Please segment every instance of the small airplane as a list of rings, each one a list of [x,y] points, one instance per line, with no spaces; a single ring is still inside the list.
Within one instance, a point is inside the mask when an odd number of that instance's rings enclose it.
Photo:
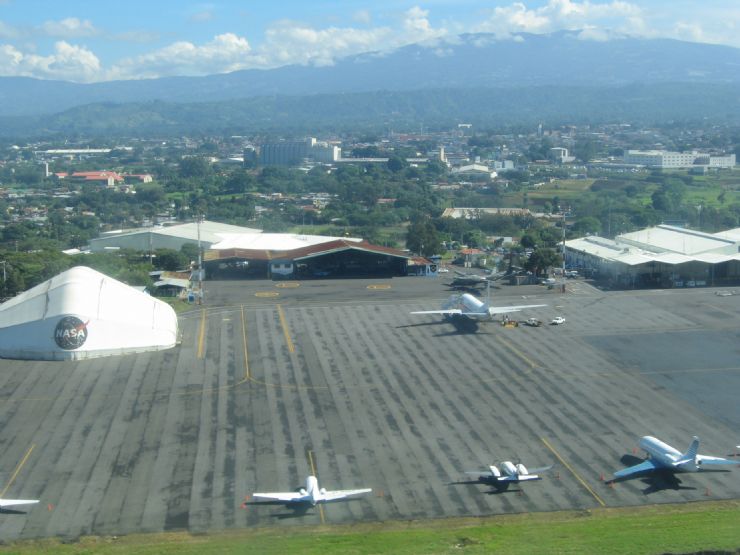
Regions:
[[[10,499],[4,499],[0,498],[0,510],[9,507],[24,505],[35,504],[39,502],[39,500]]]
[[[488,471],[484,473],[480,473],[479,471],[465,472],[465,474],[472,475],[477,475],[479,482],[491,485],[499,489],[505,489],[512,483],[518,483],[526,481],[533,481],[542,479],[537,473],[547,471],[551,469],[553,465],[529,470],[521,463],[515,464],[509,461],[504,461],[499,464],[500,468],[494,465],[490,465]]]
[[[455,320],[460,318],[476,321],[492,321],[496,315],[519,311],[530,308],[537,308],[547,306],[543,304],[529,305],[502,306],[498,307],[490,306],[490,282],[486,302],[482,302],[474,296],[468,293],[452,295],[443,305],[441,310],[421,311],[410,312],[413,314],[437,314],[442,315],[446,318]]]
[[[369,493],[373,490],[369,488],[360,489],[328,491],[323,488],[319,488],[318,479],[314,476],[307,476],[305,488],[301,488],[297,491],[289,492],[254,493],[251,497],[256,498],[289,503],[309,503],[313,506],[323,503],[341,500],[353,496]]]
[[[484,285],[489,283],[493,279],[488,276],[478,274],[470,272],[471,273],[465,273],[455,270],[454,273],[455,275],[448,287],[457,287],[461,288],[476,287],[479,285]]]
[[[671,446],[652,436],[645,436],[640,439],[639,445],[651,457],[641,463],[618,471],[614,473],[615,479],[625,478],[639,473],[657,470],[666,470],[674,472],[696,472],[702,470],[705,466],[716,465],[740,464],[740,461],[734,461],[719,457],[698,454],[699,438],[694,436],[690,445],[685,453],[681,453]]]

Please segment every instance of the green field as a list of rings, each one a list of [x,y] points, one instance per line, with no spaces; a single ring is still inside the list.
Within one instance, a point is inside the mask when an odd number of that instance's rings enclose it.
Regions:
[[[86,537],[74,542],[54,540],[20,542],[0,547],[0,553],[35,554],[39,553],[70,554],[131,554],[136,555],[257,553],[262,554],[364,554],[389,553],[402,555],[459,553],[548,554],[625,554],[694,553],[702,551],[740,552],[740,501],[723,501],[672,505],[497,516],[493,517],[362,524],[339,526],[273,528],[253,530],[234,530],[194,536],[183,532],[119,537]]]

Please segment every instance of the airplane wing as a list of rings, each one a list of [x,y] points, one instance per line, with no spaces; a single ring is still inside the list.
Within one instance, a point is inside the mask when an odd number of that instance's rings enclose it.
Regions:
[[[33,500],[11,499],[0,499],[0,508],[23,505],[31,504],[35,504],[39,502],[39,500]]]
[[[521,305],[515,306],[493,307],[489,307],[489,314],[500,314],[519,311],[530,308],[544,307],[548,305],[539,304],[537,305]]]
[[[657,469],[659,467],[651,460],[646,460],[639,464],[621,470],[614,473],[615,478],[621,478],[633,475],[638,473]]]
[[[740,461],[736,460],[731,460],[723,458],[704,455],[697,455],[697,458],[701,465],[701,466],[708,465],[725,465],[740,464]]]
[[[286,502],[292,502],[301,501],[307,497],[299,492],[274,492],[272,493],[255,493],[251,496],[254,498],[263,499]]]
[[[346,498],[351,496],[369,493],[373,490],[369,488],[364,489],[344,490],[327,491],[323,496],[324,501],[333,501]]]
[[[451,315],[461,315],[462,311],[459,309],[445,309],[443,310],[421,311],[410,312],[413,314],[430,314]]]
[[[528,474],[526,475],[519,475],[515,477],[514,476],[510,477],[510,481],[515,481],[519,482],[526,481],[540,480],[543,479],[539,476],[535,474]]]
[[[528,469],[528,470],[530,474],[535,474],[548,471],[552,469],[554,465],[547,465],[549,466]]]

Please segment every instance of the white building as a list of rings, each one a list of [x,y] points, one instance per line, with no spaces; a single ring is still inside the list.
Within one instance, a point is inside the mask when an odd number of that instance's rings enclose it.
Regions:
[[[569,163],[575,160],[575,156],[570,156],[567,148],[561,147],[550,148],[550,154],[551,158],[561,163]]]
[[[177,316],[169,305],[118,281],[87,267],[74,267],[0,305],[0,357],[34,360],[74,360],[167,349],[176,346],[178,330]]]
[[[458,167],[451,170],[451,175],[456,176],[483,177],[493,179],[497,176],[497,172],[491,169],[486,165],[475,163]]]
[[[735,166],[736,158],[734,154],[717,156],[712,155],[695,151],[687,152],[675,152],[660,150],[629,150],[624,153],[623,159],[625,164],[662,168],[672,168],[677,169],[703,166],[715,168],[730,168]]]
[[[639,231],[616,236],[613,240],[594,235],[565,242],[566,264],[570,267],[596,272],[597,277],[623,287],[691,287],[713,285],[734,285],[740,283],[740,228],[713,234],[666,225],[659,225]]]
[[[90,251],[95,252],[102,252],[112,249],[121,248],[147,252],[161,248],[166,248],[178,250],[185,244],[197,244],[200,238],[201,246],[206,250],[212,245],[221,241],[226,237],[233,234],[259,234],[262,230],[207,221],[195,222],[169,226],[161,226],[106,232],[99,237],[90,241]]]

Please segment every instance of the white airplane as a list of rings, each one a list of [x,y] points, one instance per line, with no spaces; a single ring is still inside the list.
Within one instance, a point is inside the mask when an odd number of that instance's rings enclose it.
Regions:
[[[0,510],[7,507],[18,506],[22,505],[35,504],[39,502],[39,500],[34,500],[12,499],[4,499],[0,498]]]
[[[643,472],[655,470],[669,470],[675,472],[696,472],[709,465],[717,465],[740,464],[740,461],[729,460],[724,458],[698,454],[699,438],[695,436],[686,452],[681,453],[671,446],[651,436],[645,436],[640,439],[639,445],[651,457],[641,463],[621,470],[614,473],[615,480]]]
[[[318,481],[315,476],[308,476],[306,480],[306,486],[298,491],[290,492],[254,493],[251,497],[256,498],[283,502],[288,503],[309,503],[314,506],[320,503],[330,502],[344,499],[356,495],[369,493],[373,490],[369,488],[361,489],[328,491],[323,488],[319,488]]]
[[[486,302],[482,302],[474,296],[468,293],[464,293],[451,296],[443,305],[441,310],[421,311],[410,312],[413,314],[435,314],[442,315],[446,318],[455,319],[463,318],[476,321],[493,320],[496,315],[519,311],[530,308],[537,308],[547,306],[543,304],[529,305],[501,306],[490,306],[488,296]]]
[[[551,469],[553,465],[529,470],[521,463],[515,464],[509,461],[504,461],[499,464],[500,468],[494,465],[490,465],[487,472],[481,474],[479,471],[467,472],[465,474],[478,476],[478,480],[483,483],[490,484],[500,488],[505,489],[509,484],[543,479],[537,473],[547,471]]]

